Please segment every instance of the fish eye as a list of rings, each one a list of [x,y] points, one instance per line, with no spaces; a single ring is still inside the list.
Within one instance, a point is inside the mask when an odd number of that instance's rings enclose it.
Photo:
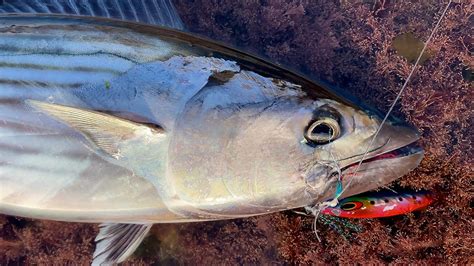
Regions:
[[[311,122],[309,126],[306,130],[305,137],[308,141],[318,144],[324,144],[334,140],[339,137],[341,130],[338,121],[330,117],[323,118],[319,118]]]

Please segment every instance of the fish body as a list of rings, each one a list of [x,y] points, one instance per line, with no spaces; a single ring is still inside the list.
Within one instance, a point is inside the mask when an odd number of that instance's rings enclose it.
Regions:
[[[341,168],[355,163],[362,155],[364,145],[377,128],[380,120],[339,100],[314,84],[312,88],[278,75],[254,71],[259,65],[276,73],[278,68],[254,58],[239,64],[238,54],[224,47],[218,48],[229,56],[208,56],[213,50],[205,46],[216,45],[183,33],[152,27],[141,31],[126,22],[116,23],[101,20],[47,16],[11,17],[3,18],[0,39],[1,50],[0,97],[2,183],[1,206],[4,213],[73,221],[170,222],[224,219],[254,215],[300,207],[330,195],[336,177],[330,175],[334,169],[319,162],[337,160]],[[418,137],[408,126],[388,125],[381,136],[377,153],[386,153],[412,142]],[[323,121],[330,118],[343,124],[338,140],[325,144],[310,143],[305,132],[313,121]],[[372,185],[365,183],[364,171],[372,172],[385,171],[383,167],[366,167],[351,190],[354,194],[383,184],[384,180],[371,180]],[[114,132],[115,125],[125,121],[140,127],[137,132]],[[420,158],[418,149],[391,160],[407,160],[415,166]],[[405,173],[406,168],[396,168],[390,179]],[[310,95],[307,91],[316,88],[320,96]],[[93,125],[88,120],[98,121],[102,124]]]
[[[352,174],[353,180],[342,196],[358,194],[391,182],[417,166],[423,155],[422,149],[413,144],[419,137],[417,131],[393,117],[384,125],[356,176],[352,172],[382,122],[381,118],[375,113],[345,99],[299,74],[224,45],[179,31],[149,25],[100,18],[46,15],[1,15],[0,24],[0,213],[53,220],[102,223],[94,262],[120,262],[130,255],[146,234],[153,223],[189,222],[228,219],[258,215],[311,205],[334,196],[339,171],[344,175]]]
[[[431,192],[423,190],[421,191],[403,191],[399,193],[388,190],[382,190],[384,191],[368,192],[341,199],[336,207],[327,207],[320,212],[323,214],[345,218],[377,218],[394,216],[404,214],[425,208],[431,204],[434,200],[434,196]]]

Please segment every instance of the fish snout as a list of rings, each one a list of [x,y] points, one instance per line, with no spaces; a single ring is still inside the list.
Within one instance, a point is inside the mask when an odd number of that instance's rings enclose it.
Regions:
[[[358,150],[357,155],[339,161],[341,174],[342,185],[344,192],[340,197],[345,197],[369,191],[386,185],[406,174],[418,166],[423,157],[423,149],[415,143],[420,136],[417,130],[407,124],[388,120],[382,127],[374,140],[375,133],[363,142]],[[323,196],[324,199],[329,199],[335,196],[337,178],[331,178],[330,184]],[[372,144],[370,148],[368,144]]]
[[[423,157],[423,149],[415,143],[420,138],[420,134],[416,129],[409,125],[398,121],[388,120],[382,127],[373,142],[375,147],[378,144],[380,148],[368,153],[365,157],[361,156],[354,162],[344,167],[342,172],[343,186],[350,185],[342,196],[345,197],[361,193],[381,187],[386,185],[406,174],[418,166]],[[382,146],[381,142],[385,142]]]

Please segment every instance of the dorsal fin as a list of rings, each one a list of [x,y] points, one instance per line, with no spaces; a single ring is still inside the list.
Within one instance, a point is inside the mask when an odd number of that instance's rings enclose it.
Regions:
[[[0,13],[32,13],[55,14],[61,14],[78,15],[113,18],[124,20],[141,22],[151,24],[170,27],[177,29],[184,30],[184,26],[176,10],[170,0],[73,0],[0,0]]]

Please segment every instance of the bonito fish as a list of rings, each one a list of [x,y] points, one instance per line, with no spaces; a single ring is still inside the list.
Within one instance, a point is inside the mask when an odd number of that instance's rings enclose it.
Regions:
[[[354,179],[343,196],[358,194],[391,182],[416,167],[422,158],[422,150],[412,144],[420,137],[415,130],[394,118],[385,124],[357,175],[351,175],[380,124],[381,118],[370,110],[360,107],[300,75],[251,55],[184,32],[156,26],[103,18],[54,15],[0,15],[0,213],[52,220],[102,223],[94,258],[95,264],[121,262],[134,251],[154,223],[194,222],[253,216],[311,205],[329,198],[334,194],[339,172]]]

